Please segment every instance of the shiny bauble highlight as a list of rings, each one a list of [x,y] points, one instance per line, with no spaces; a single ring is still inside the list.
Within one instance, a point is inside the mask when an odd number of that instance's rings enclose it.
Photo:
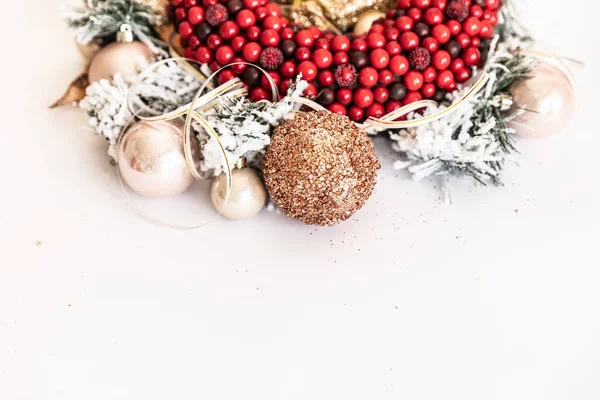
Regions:
[[[519,115],[509,122],[509,126],[515,130],[517,136],[528,138],[542,138],[555,134],[564,128],[571,120],[577,108],[577,101],[576,92],[573,82],[561,68],[545,61],[541,61],[533,67],[530,76],[514,83],[509,90],[513,98],[513,104],[510,113]]]
[[[186,191],[195,181],[186,161],[183,146],[183,125],[174,121],[164,121],[152,122],[140,121],[127,130],[119,143],[117,162],[120,175],[129,188],[136,193],[147,197],[162,198],[174,196]],[[197,140],[192,135],[192,157],[197,166],[200,152]]]
[[[221,215],[231,220],[244,220],[252,218],[262,210],[265,204],[267,197],[267,193],[262,180],[254,169],[250,168],[242,168],[232,170],[232,184],[229,199],[225,202],[227,191],[227,180],[225,174],[221,174],[213,180],[211,188],[211,198],[213,205],[217,211],[221,211]]]
[[[90,84],[97,82],[103,79],[111,80],[114,75],[118,73],[124,76],[132,75],[137,73],[137,64],[140,56],[149,61],[153,59],[153,54],[149,48],[145,44],[135,41],[133,42],[114,42],[101,49],[92,60],[88,74]]]

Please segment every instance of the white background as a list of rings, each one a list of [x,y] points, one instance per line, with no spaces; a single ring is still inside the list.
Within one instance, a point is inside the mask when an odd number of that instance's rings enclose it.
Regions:
[[[508,168],[503,189],[453,182],[453,207],[441,204],[435,182],[414,182],[391,170],[393,159],[379,142],[384,170],[375,195],[353,220],[333,228],[313,228],[267,211],[250,221],[235,224],[221,219],[203,230],[184,232],[158,227],[139,218],[126,207],[102,139],[87,132],[83,112],[69,108],[51,112],[47,107],[84,65],[61,19],[57,0],[1,1],[3,15],[0,171],[0,400],[315,399],[599,400],[600,396],[600,266],[598,255],[600,189],[597,169],[600,134],[597,124],[599,62],[598,7],[594,1],[528,1],[523,17],[544,44],[557,53],[585,60],[588,68],[576,74],[581,84],[582,107],[576,120],[566,131],[543,141],[519,141],[519,165]]]

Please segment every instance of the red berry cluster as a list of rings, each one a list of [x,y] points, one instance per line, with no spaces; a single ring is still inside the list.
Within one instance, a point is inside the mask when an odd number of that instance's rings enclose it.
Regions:
[[[380,117],[404,105],[426,98],[441,100],[447,91],[451,91],[471,77],[473,67],[481,62],[480,48],[482,41],[492,38],[502,0],[398,0],[398,8],[388,12],[386,18],[374,24],[366,36],[338,35],[312,27],[305,29],[292,24],[282,16],[279,6],[266,0],[171,0],[173,13],[186,57],[208,65],[214,71],[232,62],[243,61],[260,65],[267,69],[282,93],[286,93],[292,79],[300,74],[310,83],[305,93],[333,112],[348,115],[353,121],[361,121],[368,117]],[[238,75],[248,86],[252,102],[270,98],[270,83],[256,68],[245,65],[236,65],[221,72],[218,80],[223,83]]]

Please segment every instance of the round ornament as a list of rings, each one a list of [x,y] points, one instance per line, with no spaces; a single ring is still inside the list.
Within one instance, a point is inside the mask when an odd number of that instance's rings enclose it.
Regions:
[[[380,166],[373,144],[366,134],[359,130],[348,117],[324,111],[301,114],[279,126],[275,130],[265,157],[264,173],[265,183],[270,194],[277,206],[287,215],[298,219],[307,224],[329,226],[348,219],[363,206],[372,193],[376,183],[377,171]]]
[[[115,74],[119,73],[124,76],[136,74],[137,70],[137,63],[140,56],[150,61],[153,57],[153,53],[144,43],[133,41],[133,34],[129,25],[124,25],[119,33],[116,41],[101,49],[92,60],[88,74],[90,84],[106,79],[110,80]]]
[[[369,10],[359,16],[356,23],[355,23],[353,31],[355,35],[359,36],[368,33],[372,26],[376,21],[384,19],[387,16],[382,12],[374,10]]]
[[[566,126],[572,118],[576,110],[577,98],[576,91],[573,83],[561,68],[547,61],[541,61],[530,71],[530,77],[516,82],[511,86],[510,91],[513,98],[513,105],[511,112],[520,114],[508,123],[516,131],[516,135],[526,138],[542,138],[555,134]]]
[[[227,194],[226,178],[224,174],[220,175],[213,180],[211,187],[211,200],[216,210],[220,211],[223,216],[231,220],[244,220],[252,218],[262,210],[265,204],[267,197],[266,190],[262,181],[257,172],[253,169],[245,166],[245,160],[242,164],[237,166],[232,172],[232,184],[229,199],[225,202]]]
[[[183,126],[177,121],[165,121],[151,122],[141,121],[136,123],[126,131],[119,143],[117,157],[119,173],[127,185],[136,193],[148,197],[161,198],[175,196],[185,191],[194,183],[195,179],[190,171],[184,154],[183,143]],[[197,141],[192,141],[192,152],[194,160],[198,159],[200,152]]]

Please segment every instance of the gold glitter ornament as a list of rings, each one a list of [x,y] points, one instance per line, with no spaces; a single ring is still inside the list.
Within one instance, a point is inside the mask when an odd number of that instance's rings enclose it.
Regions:
[[[349,218],[362,207],[371,195],[376,183],[377,170],[381,167],[374,148],[368,136],[357,128],[348,117],[325,111],[300,114],[276,128],[267,151],[263,170],[265,183],[273,200],[285,214],[311,225],[330,226]]]

